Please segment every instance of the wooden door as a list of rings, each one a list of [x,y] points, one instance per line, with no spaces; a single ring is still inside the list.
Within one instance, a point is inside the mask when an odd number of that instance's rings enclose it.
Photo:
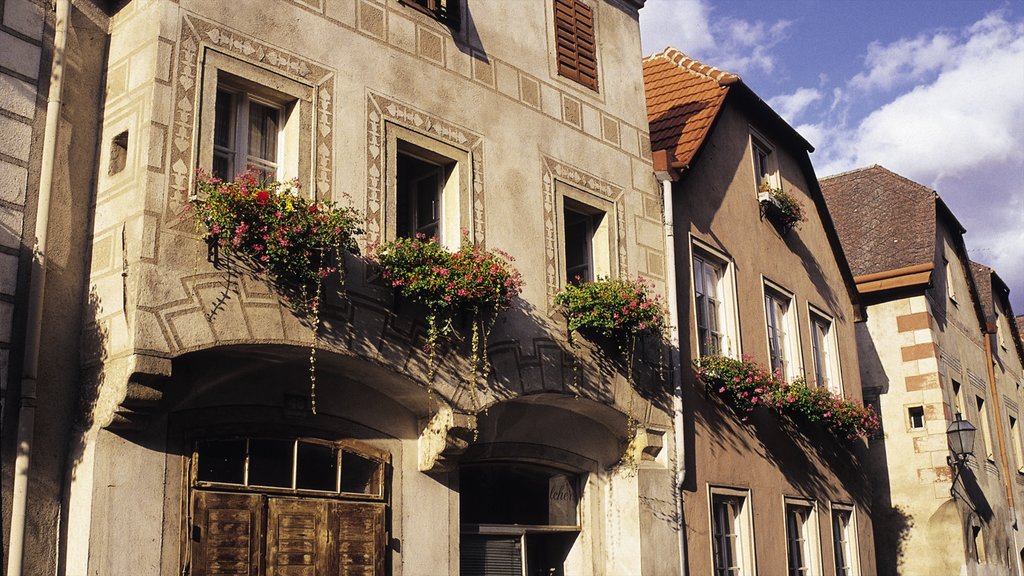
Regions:
[[[264,522],[264,497],[259,494],[250,494],[195,491],[194,496],[193,524],[191,534],[191,575],[196,576],[260,576],[260,570]]]

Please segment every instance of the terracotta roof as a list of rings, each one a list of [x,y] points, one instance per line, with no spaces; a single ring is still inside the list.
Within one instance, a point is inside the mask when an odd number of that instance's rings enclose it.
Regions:
[[[986,321],[995,321],[997,313],[996,302],[994,298],[998,297],[1002,308],[1008,318],[1011,336],[1020,359],[1024,362],[1024,342],[1021,337],[1022,329],[1024,325],[1024,316],[1014,316],[1009,296],[1010,290],[995,270],[979,263],[971,261],[970,266],[974,282]]]
[[[819,179],[819,183],[852,270],[855,277],[935,262],[936,192],[877,165],[867,167]]]
[[[1020,315],[1015,317],[1017,328],[1018,326],[1018,333],[1024,334],[1024,315]]]
[[[992,283],[992,278],[993,270],[987,266],[971,261],[970,268],[978,295],[983,310],[987,320],[993,317],[995,310],[995,304],[993,300]]]
[[[703,142],[728,93],[730,86],[740,80],[738,76],[701,63],[668,46],[663,52],[643,58],[643,68],[652,150],[668,149],[673,161],[688,166]]]

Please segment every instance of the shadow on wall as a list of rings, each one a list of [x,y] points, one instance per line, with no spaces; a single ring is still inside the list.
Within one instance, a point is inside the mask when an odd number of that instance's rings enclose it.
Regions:
[[[904,560],[904,550],[911,531],[914,527],[914,522],[912,517],[902,506],[876,503],[872,513],[877,571],[879,576],[898,576],[902,571]]]

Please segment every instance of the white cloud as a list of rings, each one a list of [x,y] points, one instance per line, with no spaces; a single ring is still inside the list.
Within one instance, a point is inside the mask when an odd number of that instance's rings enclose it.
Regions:
[[[948,33],[926,41],[923,36],[870,47],[865,69],[834,93],[832,109],[821,118],[797,128],[817,149],[813,159],[819,176],[877,163],[937,190],[967,229],[966,243],[973,258],[995,268],[1011,288],[1017,313],[1024,312],[1024,181],[1024,20],[1010,21],[1003,12],[994,12],[959,33]],[[872,101],[871,91],[896,91],[859,119],[848,123],[846,116],[854,105]]]
[[[823,95],[819,90],[811,88],[799,88],[794,93],[781,95],[770,98],[767,102],[776,112],[791,124],[810,106],[816,102],[822,99]]]
[[[776,67],[776,60],[771,49],[787,38],[787,31],[792,23],[782,20],[773,22],[751,21],[729,17],[716,18],[714,27],[708,25],[713,17],[713,8],[707,5],[705,0],[649,0],[640,12],[640,23],[642,43],[645,54],[657,52],[668,46],[672,46],[705,63],[740,75],[756,70],[770,72]]]

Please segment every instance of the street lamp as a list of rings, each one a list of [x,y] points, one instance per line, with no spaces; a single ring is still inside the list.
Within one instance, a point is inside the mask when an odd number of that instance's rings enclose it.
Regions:
[[[948,464],[955,469],[951,487],[951,495],[955,497],[955,484],[968,459],[973,453],[976,429],[970,422],[961,418],[961,414],[957,412],[954,419],[947,428],[946,433],[949,446],[952,453],[947,459]]]

